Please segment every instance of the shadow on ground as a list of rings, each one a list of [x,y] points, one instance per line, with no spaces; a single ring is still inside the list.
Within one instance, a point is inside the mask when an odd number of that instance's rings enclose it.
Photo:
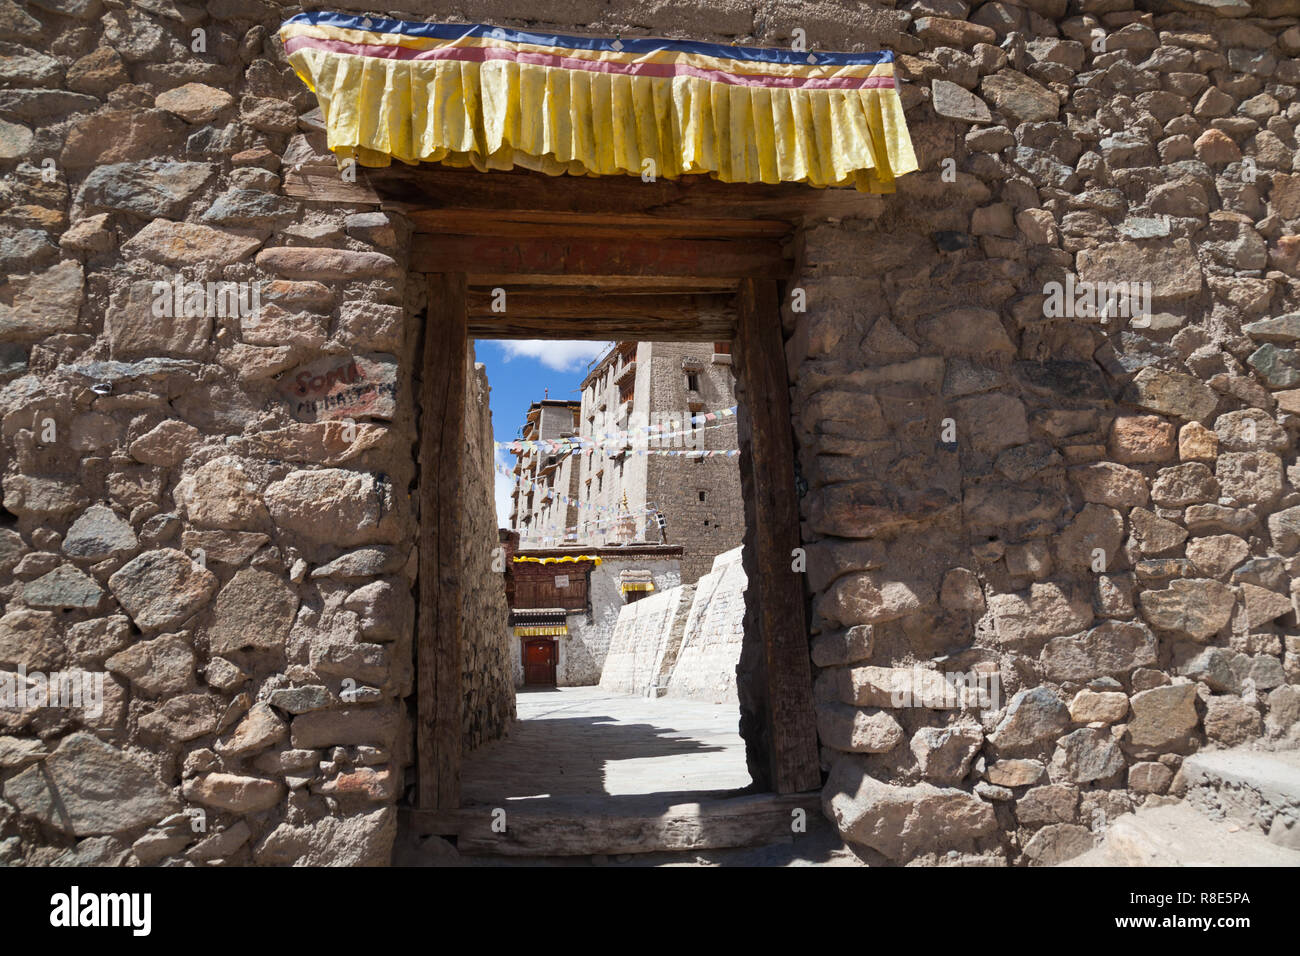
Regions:
[[[506,737],[488,743],[465,756],[462,772],[462,806],[545,797],[619,796],[634,794],[694,794],[742,790],[750,785],[737,712],[729,706],[664,698],[651,699],[608,693],[593,687],[520,692],[518,699],[520,719],[513,723]]]
[[[682,736],[677,729],[645,723],[626,724],[606,715],[519,721],[509,738],[486,745],[469,758],[463,779],[463,804],[496,802],[541,796],[615,795],[607,780],[607,765],[623,761],[726,753],[729,748]],[[695,774],[676,762],[658,765],[664,781],[685,776],[707,777],[710,773],[705,767]],[[660,792],[654,779],[645,779],[650,792]],[[657,772],[650,768],[638,777],[651,777]]]

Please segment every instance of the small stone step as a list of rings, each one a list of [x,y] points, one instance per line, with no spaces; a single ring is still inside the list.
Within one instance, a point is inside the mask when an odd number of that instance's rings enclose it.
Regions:
[[[796,834],[805,832],[808,820],[820,814],[820,792],[783,795],[766,793],[692,800],[669,794],[554,798],[505,802],[504,806],[481,805],[444,810],[406,810],[401,824],[415,837],[455,837],[457,849],[462,856],[489,855],[528,857],[586,856],[709,850],[744,847],[762,847],[792,842]]]
[[[1267,752],[1243,749],[1196,753],[1183,762],[1181,776],[1187,787],[1186,802],[1213,820],[1227,819],[1265,834],[1273,844],[1300,851],[1300,751]]]
[[[1185,802],[1171,805],[1144,808],[1114,819],[1101,845],[1061,865],[1072,867],[1086,866],[1129,867],[1200,866],[1217,867],[1300,867],[1300,852],[1276,845],[1255,829],[1226,821],[1212,821]]]

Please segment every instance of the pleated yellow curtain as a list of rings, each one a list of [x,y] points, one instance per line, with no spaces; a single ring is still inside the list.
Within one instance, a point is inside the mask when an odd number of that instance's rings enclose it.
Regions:
[[[553,564],[579,562],[591,562],[598,567],[602,562],[601,557],[594,555],[567,555],[563,556],[533,557],[529,556],[514,556],[513,561],[517,563],[529,562],[543,564]]]
[[[567,625],[553,625],[551,626],[517,626],[513,628],[514,635],[521,637],[544,637],[567,636]]]
[[[407,22],[329,13],[304,13],[287,20],[280,30],[290,64],[319,98],[330,147],[340,159],[366,166],[434,162],[486,171],[520,166],[553,174],[670,178],[703,173],[725,182],[800,182],[815,186],[852,186],[867,192],[892,192],[895,178],[918,168],[895,84],[892,53],[811,53],[643,38],[613,40],[534,34],[486,26]]]

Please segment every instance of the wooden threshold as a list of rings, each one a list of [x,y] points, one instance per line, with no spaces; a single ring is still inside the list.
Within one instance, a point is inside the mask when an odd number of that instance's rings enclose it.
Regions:
[[[404,810],[406,826],[418,836],[456,837],[458,852],[464,855],[522,856],[566,856],[668,852],[768,845],[792,841],[796,809],[809,816],[822,812],[820,791],[783,795],[767,793],[691,800],[680,795],[624,797],[552,798],[503,802],[500,806],[474,806],[451,810]]]

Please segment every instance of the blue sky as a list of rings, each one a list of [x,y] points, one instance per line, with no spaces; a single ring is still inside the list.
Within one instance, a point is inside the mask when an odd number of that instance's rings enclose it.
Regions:
[[[607,350],[610,343],[586,341],[477,340],[475,344],[476,360],[485,365],[490,387],[490,404],[496,441],[510,441],[517,437],[529,405],[546,397],[557,400],[577,399],[581,396],[578,390],[591,362]],[[511,481],[498,473],[496,477],[496,500],[499,527],[507,527],[509,514],[509,497],[513,487]],[[497,461],[502,464],[513,465],[513,455],[497,450]]]

